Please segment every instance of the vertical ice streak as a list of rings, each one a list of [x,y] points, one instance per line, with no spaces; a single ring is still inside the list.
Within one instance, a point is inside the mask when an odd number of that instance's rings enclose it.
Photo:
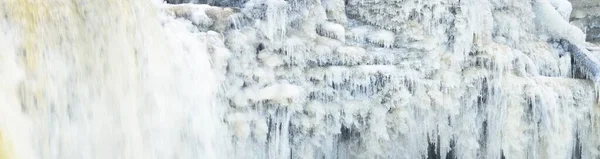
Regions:
[[[164,4],[154,4],[147,1],[65,1],[9,0],[1,2],[3,18],[0,22],[2,30],[1,43],[4,48],[1,55],[2,65],[1,109],[2,146],[11,146],[10,150],[19,158],[220,158],[218,134],[216,125],[218,113],[213,105],[218,83],[211,65],[211,57],[207,48],[209,36],[192,28],[191,24],[180,22],[160,7]]]

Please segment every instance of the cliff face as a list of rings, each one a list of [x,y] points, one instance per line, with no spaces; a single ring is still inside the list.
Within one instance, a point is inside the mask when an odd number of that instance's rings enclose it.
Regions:
[[[571,15],[571,22],[575,25],[581,28],[587,35],[586,40],[592,42],[596,43],[600,43],[600,0],[571,0],[572,5],[573,7],[573,11]]]
[[[223,91],[218,93],[226,110],[223,122],[230,128],[232,146],[227,148],[227,158],[570,158],[594,158],[599,156],[597,148],[600,144],[596,137],[600,132],[595,123],[600,120],[597,114],[594,87],[599,73],[597,55],[585,49],[585,33],[569,23],[572,6],[567,0],[296,0],[231,0],[210,4],[236,8],[216,8],[202,10],[203,5],[173,5],[166,8],[193,12],[178,14],[202,30],[211,30],[222,33],[227,54],[225,68],[218,71],[223,80]],[[221,57],[216,51],[212,56]]]
[[[594,83],[598,78],[597,56],[585,49],[585,33],[569,23],[572,6],[567,0],[289,0],[230,0],[237,2],[218,4],[236,9],[218,9],[201,11],[201,5],[175,5],[166,7],[198,12],[183,15],[201,30],[212,30],[222,33],[229,55],[222,73],[224,90],[218,94],[227,110],[224,119],[230,130],[232,147],[227,147],[229,158],[567,158],[598,158],[597,148],[600,144],[596,137],[600,133],[594,123],[600,120],[595,108]],[[217,13],[226,10],[233,10],[234,14]],[[231,24],[211,23],[228,20]],[[221,57],[217,52],[212,56]]]

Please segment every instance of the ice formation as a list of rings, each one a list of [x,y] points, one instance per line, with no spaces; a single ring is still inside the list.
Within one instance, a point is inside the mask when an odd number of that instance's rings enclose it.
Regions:
[[[349,0],[344,2],[333,0],[317,1],[286,1],[288,18],[284,21],[276,20],[277,25],[286,27],[266,32],[259,24],[273,19],[248,17],[250,24],[224,32],[233,35],[243,32],[251,33],[253,41],[226,43],[231,50],[235,58],[230,58],[224,94],[232,108],[230,113],[245,114],[247,124],[262,126],[248,129],[234,138],[233,158],[447,158],[593,158],[598,156],[597,150],[599,132],[594,124],[598,120],[595,87],[598,80],[598,60],[595,52],[588,51],[583,32],[568,22],[571,10],[570,2],[561,0],[509,1],[411,1]],[[281,82],[291,84],[303,92],[278,88]],[[269,33],[279,31],[285,40],[273,41]],[[232,6],[245,8],[236,14],[249,15],[243,10],[253,10],[253,5]],[[262,73],[270,73],[266,84]],[[265,2],[260,0],[249,0],[249,4]],[[260,75],[252,74],[253,70],[263,70]],[[279,90],[281,95],[274,95],[272,90]],[[269,7],[280,3],[264,3]]]
[[[1,153],[9,150],[12,158],[34,159],[39,158],[223,158],[218,147],[228,147],[218,140],[227,127],[218,125],[220,108],[215,106],[217,94],[220,73],[229,53],[222,35],[213,31],[201,32],[197,27],[210,20],[196,11],[209,10],[209,6],[202,6],[189,10],[170,11],[160,3],[149,1],[132,1],[110,0],[106,1],[18,0],[0,1],[0,88],[0,129]],[[179,13],[189,14],[192,21],[175,17]]]
[[[600,121],[598,101],[600,84],[600,51],[586,40],[586,33],[569,22],[573,8],[568,0],[244,0],[154,0],[122,1],[0,0],[0,118],[0,158],[305,158],[495,158],[600,158]]]

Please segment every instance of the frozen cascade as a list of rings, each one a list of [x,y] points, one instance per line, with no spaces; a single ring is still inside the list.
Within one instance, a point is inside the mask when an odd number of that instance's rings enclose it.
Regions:
[[[226,147],[227,135],[220,133],[228,130],[218,122],[219,112],[223,111],[216,100],[220,75],[218,67],[210,64],[226,63],[213,54],[224,55],[228,53],[221,34],[213,31],[199,32],[190,21],[178,19],[168,14],[162,3],[146,1],[105,0],[93,1],[39,0],[1,0],[0,5],[0,78],[0,154],[1,159],[67,158],[71,159],[94,158],[112,159],[127,158],[224,158],[220,147]]]
[[[0,8],[0,102],[0,158],[322,158],[576,158],[600,158],[600,110],[598,105],[600,82],[600,49],[589,42],[589,32],[569,23],[568,19],[585,19],[579,13],[571,14],[574,5],[565,0],[168,0],[106,0],[102,1],[66,0],[1,0]]]

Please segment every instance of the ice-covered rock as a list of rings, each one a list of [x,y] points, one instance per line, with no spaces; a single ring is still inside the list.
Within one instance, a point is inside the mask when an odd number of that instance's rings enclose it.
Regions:
[[[600,13],[596,11],[600,9],[600,1],[575,0],[571,0],[573,8],[573,12],[571,15],[570,19],[572,23],[586,33],[587,37],[587,41],[596,43],[600,42]]]

